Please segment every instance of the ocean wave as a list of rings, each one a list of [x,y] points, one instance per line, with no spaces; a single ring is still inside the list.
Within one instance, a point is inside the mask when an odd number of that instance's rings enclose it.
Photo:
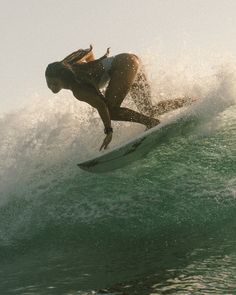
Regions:
[[[194,79],[185,79],[179,74],[183,72],[184,65],[167,74],[160,67],[158,80],[152,75],[153,92],[159,94],[153,99],[153,103],[161,99],[189,95],[199,99],[185,111],[191,120],[184,126],[173,130],[149,156],[125,168],[104,176],[92,175],[80,171],[76,165],[80,160],[97,153],[104,135],[101,121],[95,111],[85,104],[73,100],[69,95],[59,95],[53,98],[37,97],[25,108],[2,116],[0,120],[0,134],[1,138],[0,155],[0,175],[1,179],[0,194],[0,246],[6,247],[37,240],[62,235],[74,240],[80,228],[80,237],[90,229],[92,237],[100,225],[100,235],[105,231],[112,233],[116,232],[129,235],[144,235],[155,232],[165,232],[166,228],[172,227],[176,230],[187,223],[190,227],[199,224],[203,227],[208,223],[218,221],[222,215],[230,216],[235,206],[235,184],[233,147],[235,143],[235,124],[236,72],[233,66],[226,64],[207,76],[205,72],[194,73]],[[143,127],[137,124],[115,122],[114,127],[115,132],[112,147],[143,131]],[[126,103],[133,106],[129,98]],[[123,224],[129,224],[124,229]]]

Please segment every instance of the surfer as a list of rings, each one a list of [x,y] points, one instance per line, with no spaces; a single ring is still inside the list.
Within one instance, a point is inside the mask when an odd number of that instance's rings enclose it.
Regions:
[[[140,60],[135,54],[125,53],[119,54],[115,56],[109,57],[109,47],[104,55],[100,59],[95,59],[91,45],[89,49],[80,49],[72,53],[61,61],[52,63],[47,66],[45,74],[48,87],[53,93],[57,93],[62,89],[69,89],[78,100],[83,101],[96,108],[104,124],[104,128],[105,138],[99,150],[106,149],[112,139],[113,131],[111,124],[111,120],[136,122],[145,125],[148,130],[161,122],[157,119],[152,117],[156,114],[162,113],[161,108],[164,108],[163,104],[155,107],[152,106],[151,99],[150,87],[148,83]],[[120,106],[129,92],[138,108],[139,112]],[[172,109],[182,106],[180,101],[180,106],[171,106]],[[103,93],[100,89],[105,89]]]

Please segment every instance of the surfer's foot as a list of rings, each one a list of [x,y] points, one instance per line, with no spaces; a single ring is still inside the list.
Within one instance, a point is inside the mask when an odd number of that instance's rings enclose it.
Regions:
[[[151,118],[148,124],[146,124],[146,130],[150,129],[154,127],[159,124],[160,124],[160,120],[152,118],[152,120]]]

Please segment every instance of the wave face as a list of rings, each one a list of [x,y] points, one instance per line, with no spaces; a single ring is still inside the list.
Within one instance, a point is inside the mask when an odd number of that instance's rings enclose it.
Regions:
[[[236,289],[231,276],[235,277],[236,233],[236,165],[235,160],[236,132],[236,70],[233,61],[219,65],[213,64],[208,72],[201,64],[198,71],[193,73],[182,60],[182,66],[178,65],[173,68],[158,64],[158,72],[151,75],[154,97],[153,102],[168,97],[187,95],[199,98],[186,112],[193,120],[168,134],[156,148],[145,158],[119,170],[101,175],[90,174],[80,170],[76,165],[80,161],[97,153],[103,138],[103,128],[97,113],[85,105],[73,100],[69,94],[50,97],[37,97],[25,108],[0,117],[0,243],[1,275],[0,290],[8,294],[82,294],[86,291],[110,287],[110,291],[125,294],[129,284],[129,294],[149,294],[153,293],[188,294],[187,286],[192,285],[193,290],[205,294],[213,290],[218,294]],[[114,123],[114,137],[113,146],[143,131],[143,126],[126,123]],[[225,269],[224,280],[219,281],[222,275],[221,269]],[[203,292],[199,291],[201,282]],[[128,98],[127,104],[132,105]]]

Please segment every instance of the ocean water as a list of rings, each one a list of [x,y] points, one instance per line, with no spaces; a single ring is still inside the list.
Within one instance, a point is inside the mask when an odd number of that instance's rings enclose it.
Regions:
[[[161,99],[187,94],[199,100],[186,110],[190,118],[186,124],[166,135],[158,146],[144,158],[124,168],[105,174],[90,174],[79,169],[76,165],[79,161],[97,153],[103,138],[102,125],[96,113],[89,107],[76,101],[67,93],[46,97],[36,96],[27,107],[0,117],[0,294],[31,295],[41,294],[64,295],[119,294],[125,295],[190,294],[236,294],[236,92],[236,69],[234,61],[213,62],[209,64],[198,64],[198,71],[183,60],[172,67],[159,66],[157,73],[153,72],[151,77],[155,102]],[[113,146],[143,131],[143,127],[137,124],[114,123],[114,135]]]

